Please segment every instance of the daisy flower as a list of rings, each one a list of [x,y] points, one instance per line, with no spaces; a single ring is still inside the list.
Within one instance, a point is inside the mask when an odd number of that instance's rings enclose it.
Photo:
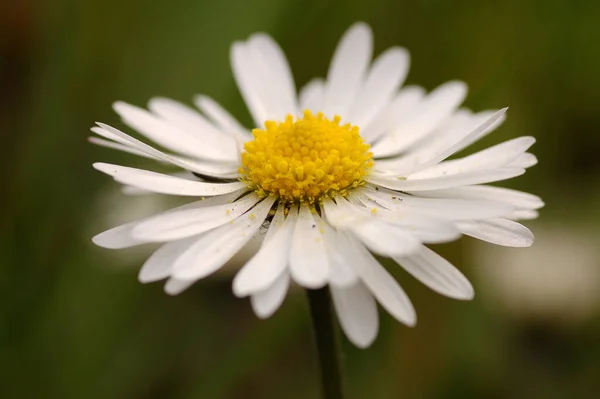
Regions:
[[[441,295],[464,300],[473,298],[473,287],[460,271],[425,245],[449,242],[465,235],[503,246],[524,247],[532,244],[533,234],[515,220],[535,218],[543,203],[537,196],[486,184],[519,176],[538,161],[527,150],[536,141],[531,137],[520,137],[461,158],[446,160],[492,131],[503,122],[506,110],[475,112],[460,107],[468,91],[464,82],[450,81],[428,93],[418,85],[401,87],[409,68],[409,53],[401,47],[391,47],[372,60],[372,32],[365,23],[356,23],[343,35],[336,49],[325,79],[313,79],[297,93],[293,76],[282,50],[269,35],[259,33],[231,46],[232,72],[256,126],[253,130],[243,126],[211,98],[200,94],[194,101],[200,112],[164,97],[151,99],[147,110],[120,101],[113,107],[128,126],[166,150],[159,150],[101,122],[91,130],[99,136],[90,139],[93,143],[146,157],[181,170],[169,174],[98,162],[93,166],[125,186],[127,193],[151,192],[196,198],[189,204],[103,232],[92,239],[99,246],[117,249],[153,242],[164,243],[147,259],[138,276],[143,283],[166,279],[165,291],[174,295],[219,269],[255,236],[264,241],[235,277],[232,290],[237,297],[250,297],[253,310],[261,319],[272,315],[283,302],[291,282],[308,289],[329,288],[338,319],[349,340],[361,348],[371,345],[379,329],[377,302],[395,318],[408,326],[416,325],[416,311],[400,285],[379,262],[378,257],[391,258],[414,277]]]

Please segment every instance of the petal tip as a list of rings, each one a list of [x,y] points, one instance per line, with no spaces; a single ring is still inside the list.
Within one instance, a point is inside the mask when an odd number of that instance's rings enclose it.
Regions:
[[[360,33],[365,34],[371,34],[371,28],[369,24],[363,21],[357,21],[350,26],[347,31],[348,32],[363,31]]]
[[[92,243],[99,247],[107,249],[120,249],[121,247],[110,240],[105,240],[105,233],[107,232],[103,232],[96,235],[91,238]]]
[[[416,327],[417,323],[417,318],[415,314],[412,318],[409,318],[403,321],[403,323],[408,327],[412,327],[410,328]]]
[[[262,320],[268,319],[270,317],[275,313],[275,309],[263,309],[262,307],[258,306],[256,306],[253,301],[252,303],[252,307],[253,311],[258,318]]]
[[[347,338],[352,342],[352,344],[355,346],[360,349],[367,349],[372,345],[375,340],[375,335],[374,337],[361,341],[354,339]]]
[[[459,293],[456,294],[451,296],[453,300],[454,299],[464,301],[470,301],[474,299],[475,295],[474,289],[473,291],[471,288],[471,290]]]
[[[130,106],[131,105],[121,100],[113,102],[112,107],[117,113],[121,113],[124,109]]]

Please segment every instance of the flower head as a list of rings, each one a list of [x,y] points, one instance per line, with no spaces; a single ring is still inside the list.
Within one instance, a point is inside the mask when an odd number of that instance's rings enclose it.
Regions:
[[[166,291],[174,295],[220,268],[253,237],[260,236],[264,242],[233,279],[233,290],[236,296],[249,296],[258,317],[269,317],[283,301],[291,281],[310,289],[329,286],[342,328],[353,343],[363,348],[371,344],[378,331],[377,301],[400,322],[414,326],[417,317],[412,304],[396,280],[381,265],[375,255],[390,258],[431,289],[455,299],[472,299],[473,287],[458,269],[424,245],[452,241],[464,234],[500,245],[521,247],[532,245],[532,232],[514,220],[535,218],[543,203],[537,196],[485,184],[516,177],[538,161],[526,150],[536,141],[531,136],[514,139],[462,158],[446,160],[493,130],[503,122],[506,109],[474,113],[460,106],[466,94],[466,84],[450,81],[429,93],[417,86],[401,87],[409,67],[408,51],[393,46],[371,62],[372,42],[370,27],[358,22],[347,31],[337,47],[326,78],[311,81],[297,93],[290,68],[279,46],[267,35],[257,34],[232,46],[231,59],[235,78],[257,127],[250,132],[208,96],[199,96],[194,100],[201,113],[169,99],[151,99],[148,111],[119,101],[114,107],[126,123],[170,152],[162,152],[114,128],[100,123],[91,130],[103,138],[91,138],[92,142],[167,163],[184,171],[168,174],[97,162],[93,166],[126,186],[126,190],[198,197],[194,203],[112,229],[93,237],[96,244],[109,248],[123,248],[150,242],[164,243],[143,265],[139,277],[143,283],[167,278]]]

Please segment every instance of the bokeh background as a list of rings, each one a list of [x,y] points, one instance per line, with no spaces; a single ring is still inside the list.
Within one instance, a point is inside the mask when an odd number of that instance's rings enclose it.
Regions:
[[[252,314],[248,301],[235,299],[229,290],[234,267],[202,281],[175,298],[164,295],[161,284],[139,285],[135,275],[151,247],[113,252],[92,246],[89,238],[99,231],[173,205],[172,199],[164,196],[126,197],[110,179],[91,169],[94,160],[143,166],[145,161],[89,144],[86,139],[95,120],[122,127],[110,104],[117,99],[143,106],[153,95],[167,96],[191,104],[192,95],[205,92],[250,126],[250,121],[230,74],[228,55],[230,43],[257,31],[267,31],[282,45],[292,65],[298,86],[324,73],[339,35],[354,21],[363,20],[373,25],[376,53],[396,43],[407,47],[412,53],[412,70],[407,80],[430,89],[450,79],[464,79],[471,89],[466,105],[476,110],[510,106],[509,117],[504,126],[475,147],[479,148],[522,135],[532,135],[539,139],[533,150],[541,163],[508,185],[542,195],[547,204],[540,219],[527,224],[538,237],[531,249],[498,248],[467,239],[437,248],[470,277],[478,295],[469,303],[442,298],[390,265],[417,307],[419,326],[407,329],[381,311],[382,329],[371,349],[357,350],[344,341],[349,398],[600,398],[600,219],[600,2],[589,0],[420,1],[378,0],[348,2],[316,0],[85,0],[1,0],[0,11],[0,398],[192,398],[317,398],[318,374],[304,294],[292,293],[274,317],[261,322]]]

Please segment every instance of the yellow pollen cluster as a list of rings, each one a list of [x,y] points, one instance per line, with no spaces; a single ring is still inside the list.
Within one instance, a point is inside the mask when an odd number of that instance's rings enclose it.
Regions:
[[[239,170],[243,181],[261,195],[276,194],[285,202],[306,202],[313,203],[317,200],[339,194],[346,195],[348,189],[363,184],[363,179],[373,165],[369,144],[365,144],[359,133],[358,127],[348,124],[340,125],[340,117],[336,116],[332,120],[328,119],[321,113],[314,115],[309,111],[305,111],[303,117],[296,119],[289,114],[283,122],[267,121],[264,129],[253,129],[254,140],[247,142],[242,153],[242,165]]]

